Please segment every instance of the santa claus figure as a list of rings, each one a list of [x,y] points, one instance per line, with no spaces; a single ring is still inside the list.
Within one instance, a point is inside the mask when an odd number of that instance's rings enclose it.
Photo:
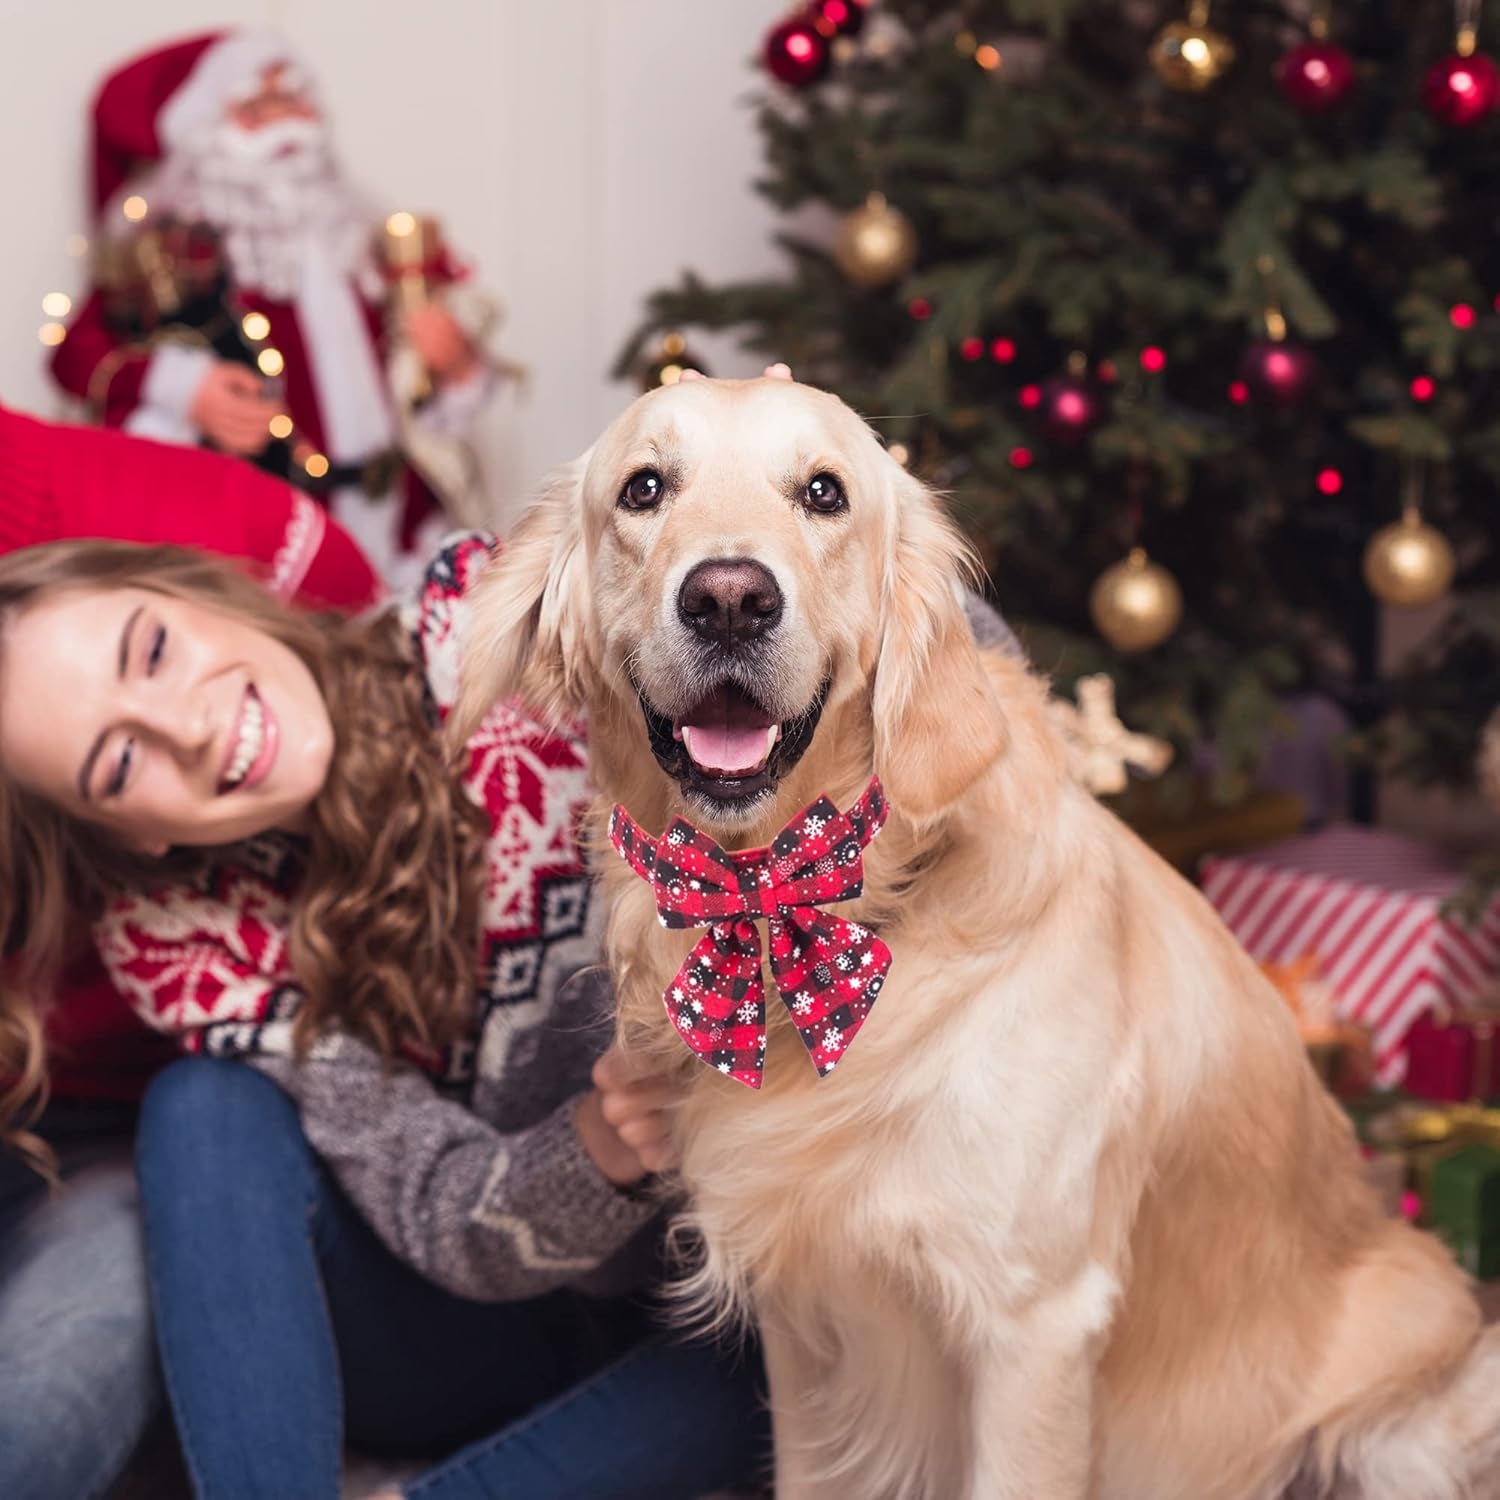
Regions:
[[[494,384],[494,368],[479,352],[493,310],[460,286],[463,279],[426,222],[396,213],[386,229],[339,169],[316,90],[282,39],[271,32],[221,32],[172,45],[133,60],[106,79],[95,101],[95,206],[100,217],[96,284],[53,359],[55,378],[106,423],[151,437],[215,447],[283,475],[327,505],[395,585],[415,574],[442,529],[482,520],[472,457],[462,435]],[[402,238],[402,255],[383,253],[392,233]]]

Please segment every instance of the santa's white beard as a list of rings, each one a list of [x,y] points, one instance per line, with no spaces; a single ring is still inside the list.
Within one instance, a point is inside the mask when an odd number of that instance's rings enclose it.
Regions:
[[[294,300],[299,290],[310,241],[340,270],[364,280],[370,273],[371,210],[340,173],[321,120],[288,119],[251,131],[226,120],[166,160],[148,197],[153,209],[179,218],[206,223],[220,231],[234,284],[276,300]]]

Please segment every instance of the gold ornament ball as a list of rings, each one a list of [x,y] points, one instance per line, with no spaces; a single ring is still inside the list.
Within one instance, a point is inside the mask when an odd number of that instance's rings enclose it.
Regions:
[[[1143,549],[1136,548],[1123,560],[1107,568],[1096,581],[1089,599],[1090,613],[1102,636],[1117,650],[1128,653],[1148,650],[1168,639],[1181,620],[1183,606],[1180,588],[1170,572],[1149,559]]]
[[[918,246],[915,231],[907,216],[888,203],[882,194],[872,193],[861,207],[844,215],[839,224],[833,252],[836,264],[847,279],[857,286],[871,288],[887,285],[905,275],[915,261]]]
[[[643,392],[678,383],[686,371],[691,370],[706,376],[708,371],[699,359],[690,351],[682,334],[673,330],[663,335],[655,349],[641,365],[639,373],[639,385]]]
[[[1195,92],[1207,89],[1233,64],[1236,48],[1227,36],[1208,27],[1189,20],[1169,24],[1158,33],[1150,48],[1150,60],[1155,71],[1166,85],[1178,91]]]
[[[1384,604],[1400,607],[1416,607],[1436,601],[1446,594],[1455,573],[1455,557],[1447,539],[1412,512],[1376,533],[1367,546],[1363,561],[1364,576],[1370,589]]]

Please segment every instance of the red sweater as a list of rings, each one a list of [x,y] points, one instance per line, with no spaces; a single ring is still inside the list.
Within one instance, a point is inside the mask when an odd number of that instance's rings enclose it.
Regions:
[[[379,599],[382,585],[355,544],[313,501],[247,464],[209,452],[153,443],[112,431],[48,424],[0,407],[0,553],[63,538],[92,537],[192,545],[246,560],[274,592],[313,605],[357,610]],[[154,1067],[176,1050],[139,1023],[91,955],[70,969],[47,1016],[54,1091],[60,1094],[100,1098],[135,1098]]]

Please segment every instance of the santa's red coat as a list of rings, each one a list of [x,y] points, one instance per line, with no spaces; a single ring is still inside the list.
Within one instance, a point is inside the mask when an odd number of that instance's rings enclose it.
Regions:
[[[60,538],[93,537],[193,545],[245,560],[275,592],[311,605],[357,610],[379,599],[382,585],[352,539],[306,497],[244,463],[206,452],[150,442],[115,432],[48,424],[0,407],[0,553]],[[47,1017],[54,1092],[97,1098],[136,1098],[153,1069],[176,1049],[142,1025],[109,983],[91,952],[67,973]]]

